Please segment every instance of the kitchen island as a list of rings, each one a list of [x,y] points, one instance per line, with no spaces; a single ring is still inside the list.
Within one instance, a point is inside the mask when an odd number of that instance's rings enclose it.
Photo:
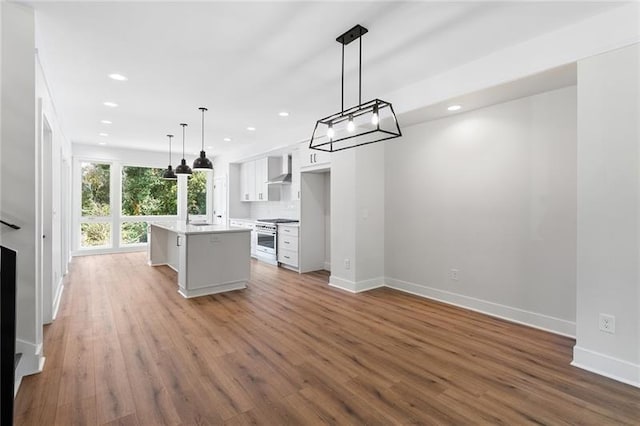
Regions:
[[[152,266],[168,265],[178,273],[178,292],[185,298],[195,297],[246,288],[250,273],[251,229],[232,227],[221,225],[201,225],[187,224],[182,221],[150,223],[148,233],[148,263]]]

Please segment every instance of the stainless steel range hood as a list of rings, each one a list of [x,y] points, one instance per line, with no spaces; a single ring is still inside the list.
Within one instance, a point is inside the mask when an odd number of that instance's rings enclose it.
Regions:
[[[272,179],[267,182],[269,184],[291,184],[291,156],[285,153],[282,158],[282,174],[279,175]]]

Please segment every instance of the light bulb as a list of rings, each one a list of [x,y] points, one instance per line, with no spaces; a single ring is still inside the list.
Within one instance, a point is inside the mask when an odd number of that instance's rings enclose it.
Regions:
[[[371,118],[371,122],[372,124],[377,126],[379,122],[378,107],[377,105],[374,105],[373,109],[373,113]]]
[[[347,123],[347,128],[348,132],[353,132],[355,129],[355,125],[352,116],[349,116],[348,125]]]
[[[327,137],[331,139],[335,136],[335,132],[333,128],[332,124],[330,124],[327,131]]]

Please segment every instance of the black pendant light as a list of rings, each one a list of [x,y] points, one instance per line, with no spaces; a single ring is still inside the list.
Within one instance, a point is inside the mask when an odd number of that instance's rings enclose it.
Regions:
[[[166,136],[169,138],[169,163],[168,167],[163,173],[162,178],[168,180],[175,180],[178,178],[177,177],[172,168],[171,161],[171,157],[172,153],[171,148],[171,144],[172,138],[175,136],[170,134]]]
[[[362,36],[369,31],[360,25],[356,25],[336,39],[342,46],[342,104],[341,111],[317,121],[310,141],[309,148],[329,152],[333,152],[356,147],[402,136],[392,104],[379,99],[374,99],[363,103],[361,95],[362,55]],[[344,55],[345,45],[359,39],[359,105],[344,109]]]
[[[204,114],[207,109],[208,108],[202,107],[198,109],[202,111],[202,145],[199,157],[194,161],[193,166],[193,171],[204,170],[212,170],[213,168],[212,163],[206,156],[204,149]]]
[[[182,174],[191,175],[192,171],[190,167],[186,164],[185,155],[185,129],[187,125],[186,123],[180,123],[180,126],[182,126],[183,138],[183,157],[180,165],[176,167],[175,172],[177,174]]]

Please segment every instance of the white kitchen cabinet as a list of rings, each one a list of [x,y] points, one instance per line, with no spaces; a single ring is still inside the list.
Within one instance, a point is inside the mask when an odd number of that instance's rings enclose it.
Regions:
[[[255,161],[249,161],[241,164],[240,174],[241,186],[241,201],[256,201],[256,192]]]
[[[300,166],[302,171],[309,170],[320,169],[330,167],[331,159],[331,153],[308,148],[308,142],[304,142],[300,144],[299,154],[300,158]]]
[[[300,194],[301,196],[300,187],[300,149],[295,149],[292,154],[291,169],[291,184],[290,188],[291,192],[291,199],[300,201]]]
[[[167,265],[177,271],[178,291],[183,297],[188,298],[246,288],[250,275],[249,236],[249,230],[221,225],[196,226],[187,224],[183,221],[172,222],[150,223],[149,230],[148,262],[150,266]]]
[[[241,168],[241,186],[242,190],[241,197],[241,201],[276,201],[280,200],[280,187],[273,185],[268,185],[267,182],[280,174],[282,167],[280,158],[276,157],[265,157],[258,159],[242,163]]]
[[[237,219],[230,219],[230,227],[238,227],[252,230],[251,231],[251,257],[256,258],[257,238],[257,233],[255,230],[255,222],[251,220]]]
[[[298,226],[278,225],[278,231],[277,242],[278,246],[277,250],[278,258],[278,262],[283,266],[289,269],[298,270],[299,263],[298,260]]]

